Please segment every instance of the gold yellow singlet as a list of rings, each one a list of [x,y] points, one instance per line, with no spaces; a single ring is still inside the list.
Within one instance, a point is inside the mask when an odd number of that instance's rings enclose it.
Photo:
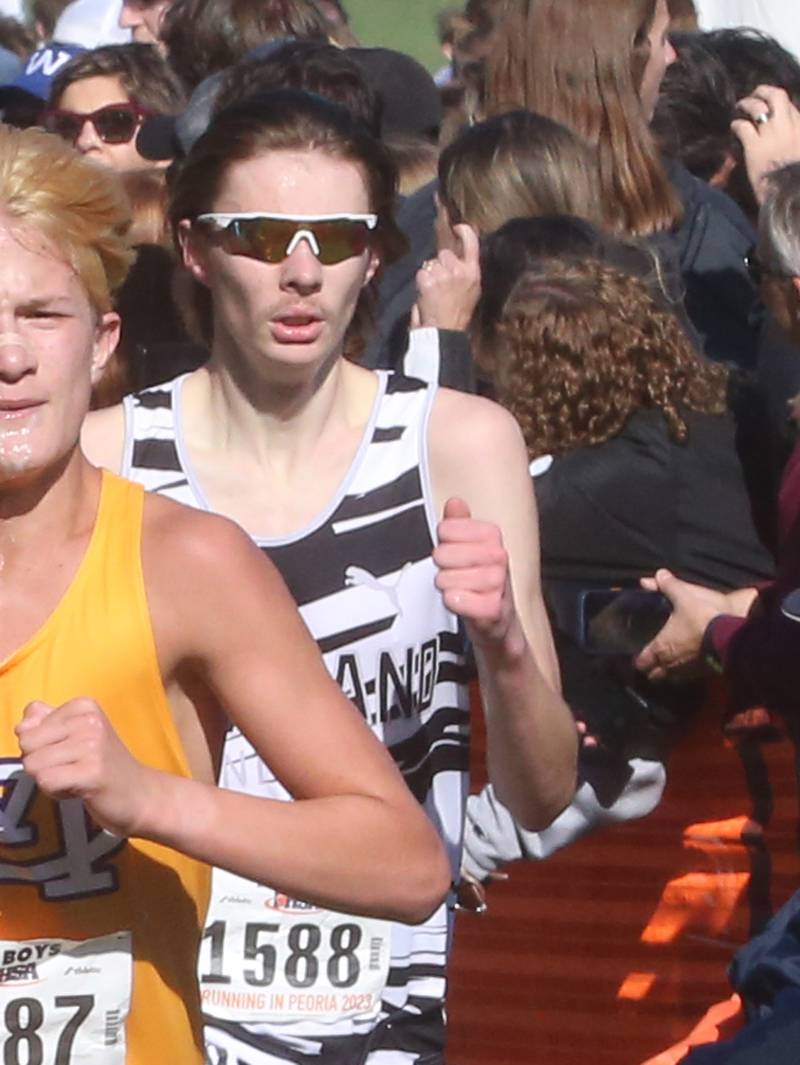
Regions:
[[[195,966],[199,936],[206,909],[209,875],[207,867],[159,845],[136,839],[120,840],[92,824],[79,800],[53,801],[41,795],[22,771],[14,728],[28,703],[39,699],[56,706],[82,695],[96,700],[134,756],[146,764],[184,777],[191,773],[168,705],[158,665],[141,567],[143,489],[104,472],[98,514],[87,552],[69,589],[42,628],[0,666],[0,1060],[15,1065],[41,1061],[45,1065],[185,1065],[202,1061],[202,1040]]]

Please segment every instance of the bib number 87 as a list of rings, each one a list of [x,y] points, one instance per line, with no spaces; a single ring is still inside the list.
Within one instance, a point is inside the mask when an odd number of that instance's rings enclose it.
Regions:
[[[40,1034],[45,1025],[45,1009],[38,999],[24,997],[9,1001],[6,1005],[3,1018],[5,1030],[2,1040],[2,1065],[44,1065],[45,1037],[50,1037],[52,1022],[48,1023],[46,1033]],[[90,1014],[94,1004],[94,996],[89,995],[57,996],[54,1001],[56,1009],[72,1009],[72,1013],[61,1026],[56,1045],[53,1065],[69,1065],[73,1046],[78,1030]]]
[[[320,948],[322,944],[322,932],[315,924],[297,923],[290,928],[286,941],[288,952],[283,962],[283,974],[290,987],[302,989],[314,986],[320,975]],[[359,961],[356,953],[361,943],[363,932],[357,924],[343,923],[331,928],[329,940],[329,954],[325,970],[328,982],[335,988],[349,988],[357,983],[360,973]],[[243,955],[245,961],[254,961],[254,967],[242,969],[244,980],[250,986],[264,988],[274,982],[279,961],[277,948],[273,943],[262,941],[264,936],[275,936],[281,931],[278,923],[249,923],[245,925]],[[230,984],[232,979],[225,971],[224,951],[227,921],[217,920],[205,929],[203,939],[210,939],[211,953],[210,970],[199,978],[203,984]]]

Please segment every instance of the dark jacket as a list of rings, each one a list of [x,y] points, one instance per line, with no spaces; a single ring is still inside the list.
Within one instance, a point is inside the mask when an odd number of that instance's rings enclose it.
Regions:
[[[755,232],[739,208],[728,196],[694,177],[680,164],[671,161],[664,164],[683,205],[684,219],[676,232],[656,235],[647,241],[661,259],[664,288],[674,299],[684,298],[686,310],[707,355],[748,367],[755,366],[758,337],[758,294],[748,274],[746,259],[755,242]],[[422,263],[435,254],[434,224],[436,213],[434,197],[437,185],[435,180],[398,204],[397,221],[409,241],[409,252],[386,270],[379,291],[379,307],[376,332],[365,356],[364,365],[395,368],[407,348],[409,314],[416,298],[415,276]]]
[[[684,1060],[685,1065],[796,1065],[800,1058],[800,892],[795,894],[775,916],[762,934],[738,951],[731,968],[731,983],[743,1000],[750,1024],[733,1039],[722,1043],[695,1048]]]
[[[686,312],[701,339],[703,351],[712,359],[731,362],[749,368],[756,365],[762,306],[757,289],[749,275],[747,261],[757,238],[752,226],[736,203],[724,193],[695,177],[676,161],[665,161],[666,171],[683,205],[683,219],[676,232],[651,238],[654,246],[668,258],[671,251],[676,256],[683,285]]]
[[[394,369],[398,366],[408,345],[408,328],[411,310],[416,300],[416,274],[424,261],[437,255],[434,228],[436,215],[435,194],[438,182],[434,181],[399,201],[396,210],[396,221],[408,240],[409,250],[404,256],[385,270],[379,286],[379,305],[375,332],[361,361],[362,365],[372,368]]]
[[[780,493],[778,567],[775,581],[765,585],[746,619],[724,616],[712,622],[709,637],[723,664],[734,710],[744,710],[754,706],[765,706],[784,715],[796,724],[798,717],[797,661],[800,656],[800,623],[785,616],[782,607],[784,596],[800,587],[800,444],[787,465]]]
[[[673,442],[660,411],[645,408],[631,417],[619,435],[597,446],[579,448],[558,458],[535,482],[540,522],[543,588],[551,617],[566,701],[608,749],[624,757],[665,758],[683,723],[703,698],[703,687],[652,685],[634,670],[629,657],[600,657],[588,654],[579,644],[581,594],[583,590],[638,585],[640,578],[666,566],[682,578],[721,589],[732,589],[771,578],[773,559],[757,537],[736,449],[732,417],[683,412],[690,432],[685,446]]]
[[[689,431],[685,446],[671,440],[664,417],[656,409],[642,409],[632,416],[619,434],[601,445],[580,448],[556,458],[550,470],[535,481],[539,507],[544,581],[570,581],[586,586],[635,584],[640,577],[665,566],[682,578],[720,589],[736,588],[770,578],[775,566],[756,533],[735,444],[732,417],[683,412]]]

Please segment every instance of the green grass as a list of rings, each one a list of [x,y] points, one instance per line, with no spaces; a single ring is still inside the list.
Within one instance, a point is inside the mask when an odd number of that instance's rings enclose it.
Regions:
[[[344,0],[344,5],[349,14],[354,29],[364,46],[382,46],[409,53],[433,71],[437,69],[446,62],[440,51],[436,33],[435,19],[438,12],[448,7],[460,6],[456,0],[377,0]]]

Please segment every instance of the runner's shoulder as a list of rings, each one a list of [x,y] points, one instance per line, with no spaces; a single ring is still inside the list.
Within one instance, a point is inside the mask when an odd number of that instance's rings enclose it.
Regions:
[[[288,594],[273,565],[240,527],[227,518],[191,508],[151,493],[145,495],[142,538],[142,563],[145,589],[150,610],[157,633],[166,633],[175,658],[208,650],[210,637],[222,628],[226,637],[239,625],[238,619],[251,611],[261,617],[261,610],[273,607]]]
[[[234,644],[240,648],[263,638],[293,604],[279,574],[271,562],[236,523],[224,517],[197,510],[152,493],[145,494],[141,554],[145,592],[160,654],[168,672],[171,663],[208,661]]]
[[[433,456],[438,453],[445,457],[463,459],[465,455],[486,458],[491,455],[497,457],[509,453],[518,454],[524,446],[520,428],[516,420],[504,407],[490,399],[446,388],[438,390],[431,414],[429,433],[429,442]]]
[[[145,493],[143,520],[143,539],[145,550],[157,554],[164,565],[180,562],[182,568],[200,575],[207,572],[215,574],[221,569],[229,570],[238,564],[263,566],[265,561],[263,554],[239,525],[226,517],[190,507],[154,493]]]

